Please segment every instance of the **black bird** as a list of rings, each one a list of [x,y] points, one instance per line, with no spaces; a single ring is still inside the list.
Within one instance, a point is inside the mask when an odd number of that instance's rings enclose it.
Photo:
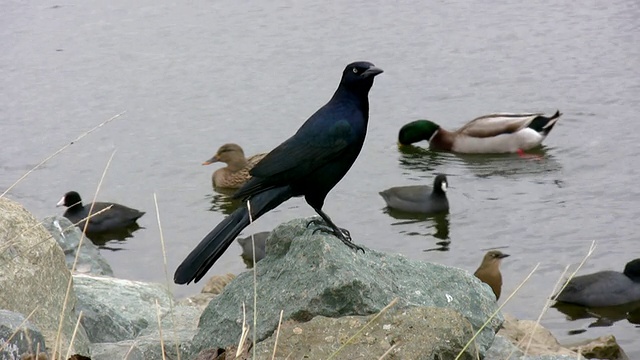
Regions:
[[[251,216],[253,221],[292,197],[304,196],[307,203],[321,216],[326,226],[322,230],[333,234],[349,247],[357,250],[362,248],[352,243],[349,232],[336,226],[322,208],[327,194],[343,177],[353,164],[362,148],[366,136],[369,109],[368,94],[374,82],[374,77],[384,71],[368,62],[355,62],[346,66],[339,85],[332,98],[306,121],[295,134],[270,152],[249,173],[253,176],[234,194],[234,198],[250,200]],[[250,217],[246,203],[227,217],[210,232],[187,257],[177,269],[174,275],[175,283],[182,284],[199,281],[230,245],[240,232],[250,224]]]
[[[95,202],[92,209],[91,204],[83,205],[80,195],[74,191],[70,191],[65,194],[57,204],[57,206],[64,206],[68,208],[63,215],[83,231],[85,226],[85,221],[81,221],[89,215],[90,208],[93,214],[95,214],[111,206],[109,209],[96,215],[91,215],[86,231],[88,233],[100,233],[114,231],[132,226],[145,213],[119,204],[107,202]]]
[[[446,176],[443,174],[439,174],[435,177],[433,189],[423,185],[393,187],[385,190],[379,193],[383,198],[389,208],[407,212],[430,214],[449,211],[449,203],[446,194],[448,183]]]
[[[562,291],[553,298],[559,302],[570,303],[590,307],[603,307],[616,306],[638,301],[640,301],[640,257],[627,263],[622,273],[617,271],[608,270],[575,277],[569,280]]]

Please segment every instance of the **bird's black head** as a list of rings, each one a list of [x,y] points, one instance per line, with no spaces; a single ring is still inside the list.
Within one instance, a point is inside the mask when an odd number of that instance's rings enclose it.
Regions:
[[[65,194],[57,204],[57,206],[72,207],[82,207],[82,203],[80,195],[76,192],[74,191],[70,191]]]
[[[434,183],[433,192],[443,194],[445,194],[448,188],[448,181],[446,175],[442,174],[438,174],[434,179]]]
[[[346,66],[341,79],[341,84],[353,90],[358,90],[368,92],[373,84],[374,77],[384,71],[369,62],[363,61],[354,62]]]
[[[640,282],[640,258],[631,261],[627,263],[623,272],[626,276],[630,278],[634,281],[636,282]]]

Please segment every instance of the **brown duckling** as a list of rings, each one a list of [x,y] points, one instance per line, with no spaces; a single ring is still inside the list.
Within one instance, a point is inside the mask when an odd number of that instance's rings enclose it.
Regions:
[[[502,259],[510,255],[505,254],[498,250],[491,250],[486,253],[479,268],[475,271],[474,275],[483,282],[489,285],[493,291],[496,297],[497,301],[501,295],[502,279],[499,267]]]
[[[225,162],[227,166],[216,170],[212,176],[212,183],[214,187],[236,189],[241,187],[251,176],[249,172],[267,153],[259,154],[252,156],[247,159],[244,154],[243,149],[237,144],[229,143],[221,146],[213,157],[201,164],[208,165],[217,162]]]

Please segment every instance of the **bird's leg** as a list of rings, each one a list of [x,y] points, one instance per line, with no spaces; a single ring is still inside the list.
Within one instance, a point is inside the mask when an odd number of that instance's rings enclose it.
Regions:
[[[529,154],[525,153],[523,149],[519,148],[518,148],[516,152],[517,152],[518,156],[525,159],[530,159],[541,160],[542,158],[543,157],[539,155]]]
[[[364,249],[360,246],[353,243],[350,234],[348,230],[337,227],[329,217],[328,215],[318,208],[313,208],[322,218],[324,220],[324,224],[318,224],[321,223],[317,220],[312,220],[307,224],[316,224],[321,226],[317,228],[314,232],[319,231],[330,233],[334,235],[350,248],[356,250],[357,253],[358,249],[364,253]]]

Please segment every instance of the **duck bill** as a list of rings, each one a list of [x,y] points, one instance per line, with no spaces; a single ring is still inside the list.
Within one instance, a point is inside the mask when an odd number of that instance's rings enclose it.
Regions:
[[[202,165],[209,165],[213,163],[218,162],[219,160],[217,156],[218,155],[214,155],[213,157],[203,162]]]
[[[59,201],[58,203],[57,201],[56,207],[64,206],[65,201],[65,197],[63,196]]]

